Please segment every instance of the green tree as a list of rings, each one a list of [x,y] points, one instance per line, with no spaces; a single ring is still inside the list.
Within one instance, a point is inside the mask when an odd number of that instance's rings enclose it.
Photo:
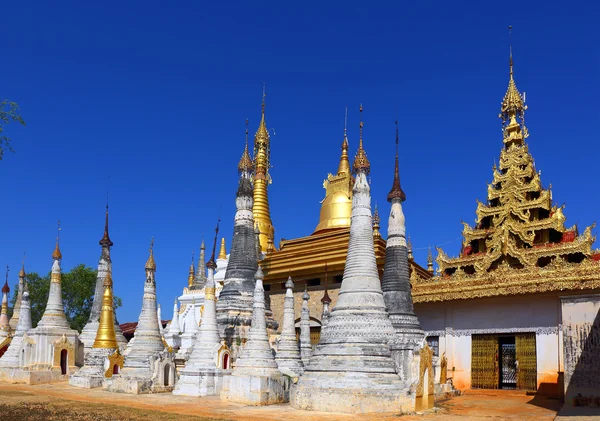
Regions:
[[[4,135],[4,126],[11,122],[19,123],[24,126],[26,124],[20,114],[18,103],[5,100],[0,101],[0,160],[2,160],[5,151],[14,152],[14,151],[11,145],[11,140],[8,136]]]
[[[66,317],[70,324],[71,328],[81,331],[85,325],[89,317],[94,297],[97,273],[96,270],[83,264],[76,266],[68,272],[62,273],[61,284],[63,303]],[[34,272],[27,274],[30,296],[32,324],[34,328],[37,325],[43,314],[47,303],[50,286],[50,273],[43,277]],[[14,308],[18,289],[17,285],[11,301],[11,308]],[[121,299],[115,296],[114,301],[115,308],[121,307],[122,303]]]

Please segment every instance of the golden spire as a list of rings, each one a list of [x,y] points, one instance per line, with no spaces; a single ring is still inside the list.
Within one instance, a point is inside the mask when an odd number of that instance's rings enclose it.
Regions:
[[[365,151],[363,147],[363,127],[362,114],[363,108],[361,103],[359,110],[361,114],[360,129],[359,143],[359,147],[353,163],[353,170],[355,173],[364,172],[367,176],[370,171],[370,164]]]
[[[192,252],[191,263],[189,270],[188,283],[188,288],[191,288],[193,284],[195,276],[194,259],[194,252]]]
[[[113,242],[110,240],[109,235],[109,228],[108,230],[109,222],[109,212],[108,203],[106,204],[105,219],[105,225],[103,238],[99,241],[99,244],[103,247],[107,247],[109,248],[113,246]]]
[[[401,202],[404,202],[406,200],[406,196],[400,185],[399,171],[398,156],[399,134],[398,133],[398,120],[395,121],[396,127],[396,145],[395,166],[395,170],[394,177],[393,186],[387,197],[388,202],[392,202],[393,199],[400,199]]]
[[[219,256],[218,254],[218,259],[227,259],[226,244],[225,239],[226,238],[222,237],[220,247]]]
[[[410,260],[414,260],[412,247],[412,243],[410,237],[409,235],[407,243],[408,255],[408,259]]]
[[[62,255],[59,247],[60,233],[61,228],[60,227],[60,219],[58,222],[58,232],[57,236],[55,249],[52,255],[53,260],[60,260],[62,259]]]
[[[347,127],[347,106],[346,108],[345,120],[344,129],[344,134],[343,141],[341,149],[342,149],[342,154],[340,158],[340,161],[337,173],[338,175],[347,174],[351,174],[348,154],[348,150]]]
[[[430,246],[428,250],[427,266],[427,270],[429,273],[433,273],[434,272],[433,267],[433,259],[432,254]]]
[[[511,42],[509,57],[509,84],[501,105],[501,111],[498,118],[501,118],[504,131],[504,142],[507,143],[513,141],[521,141],[528,137],[528,132],[524,122],[524,115],[527,108],[524,97],[519,91],[514,80],[513,73],[512,43]],[[512,34],[512,27],[509,25],[509,34]]]
[[[324,305],[325,303],[329,304],[331,303],[331,299],[329,296],[327,288],[328,284],[328,274],[327,263],[325,263],[325,280],[324,284],[325,288],[323,297],[322,297],[321,301]]]
[[[97,348],[118,349],[118,344],[116,339],[115,326],[113,296],[113,285],[111,269],[109,268],[104,281],[104,291],[102,301],[102,307],[100,316],[99,325],[94,343],[92,348]]]
[[[270,137],[266,126],[265,113],[265,91],[263,86],[262,110],[262,114],[260,123],[254,139],[254,165],[253,216],[260,228],[260,245],[262,251],[266,251],[268,246],[269,239],[274,240],[274,229],[270,215],[268,199],[268,185],[272,182],[269,172],[271,167],[270,162]]]
[[[145,268],[147,270],[152,271],[156,271],[156,264],[154,259],[153,252],[154,238],[152,237],[150,246],[149,251],[149,257],[146,263]]]
[[[24,267],[25,253],[24,251],[23,253],[22,266],[20,272],[19,271],[19,276],[20,278],[24,278],[26,275]]]
[[[238,164],[238,171],[240,174],[244,173],[249,174],[252,172],[254,164],[249,154],[248,143],[248,119],[246,119],[245,140],[245,148],[241,158]]]
[[[373,217],[373,237],[376,239],[381,238],[381,235],[379,231],[380,225],[380,218],[377,203],[375,206]]]

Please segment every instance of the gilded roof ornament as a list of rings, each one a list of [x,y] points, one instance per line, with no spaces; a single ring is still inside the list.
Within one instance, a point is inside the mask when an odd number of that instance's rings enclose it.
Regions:
[[[248,119],[246,119],[246,126],[245,135],[246,139],[245,144],[245,148],[241,158],[238,164],[238,171],[240,174],[245,173],[250,174],[254,168],[254,164],[249,154],[248,141]]]
[[[58,232],[57,236],[55,249],[52,254],[53,261],[54,260],[61,260],[62,258],[62,254],[59,247],[60,233],[61,230],[60,225],[60,219],[58,222]]]
[[[154,238],[152,237],[149,250],[149,257],[146,263],[145,268],[147,270],[152,271],[156,271],[156,264],[154,259],[153,252]]]
[[[395,166],[394,179],[392,188],[387,197],[388,202],[390,202],[394,199],[400,199],[401,202],[405,202],[406,198],[405,192],[402,190],[400,182],[399,172],[398,155],[399,139],[398,120],[395,121],[396,127],[396,145]]]
[[[432,254],[430,246],[428,250],[427,265],[427,270],[429,273],[433,273],[433,259]]]
[[[372,220],[373,224],[373,234],[374,238],[380,238],[381,236],[379,229],[380,227],[380,217],[377,204],[376,203]]]
[[[363,127],[362,114],[363,108],[361,103],[359,110],[361,114],[360,128],[359,147],[355,157],[353,165],[353,169],[354,173],[362,172],[368,175],[370,171],[370,163],[367,157],[367,155],[363,147]]]
[[[105,218],[105,222],[104,233],[103,237],[99,242],[99,244],[103,247],[107,247],[109,248],[113,246],[113,242],[110,240],[109,233],[109,208],[107,203],[106,205]]]

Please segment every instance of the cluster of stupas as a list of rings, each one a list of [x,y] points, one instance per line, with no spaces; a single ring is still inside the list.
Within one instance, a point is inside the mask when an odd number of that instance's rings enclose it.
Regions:
[[[345,129],[338,175],[330,175],[325,184],[328,194],[321,211],[329,216],[317,227],[315,240],[338,241],[346,223],[349,227],[337,300],[333,307],[327,289],[327,264],[325,260],[325,291],[321,299],[321,334],[315,342],[312,335],[311,300],[308,280],[301,290],[301,305],[294,300],[295,285],[301,282],[288,273],[283,302],[283,324],[276,323],[266,295],[265,272],[278,270],[267,190],[270,180],[270,141],[265,118],[265,104],[263,95],[262,116],[255,138],[253,158],[249,152],[247,127],[245,148],[238,165],[239,181],[235,199],[234,231],[229,255],[222,238],[217,259],[218,222],[209,260],[205,263],[205,243],[201,244],[197,268],[192,257],[187,286],[175,301],[171,322],[163,329],[156,293],[156,267],[152,241],[145,271],[142,306],[134,337],[127,343],[117,323],[113,301],[113,281],[107,207],[96,288],[90,317],[81,334],[68,326],[61,298],[61,255],[58,238],[53,256],[52,279],[45,313],[36,328],[32,328],[28,288],[24,267],[19,274],[19,290],[12,320],[8,321],[8,279],[4,287],[0,325],[0,340],[9,347],[0,359],[0,380],[33,383],[67,380],[71,386],[89,388],[102,387],[108,391],[134,394],[163,392],[191,396],[220,396],[222,400],[258,405],[288,402],[296,409],[344,412],[407,412],[432,407],[435,379],[432,354],[413,308],[411,277],[419,275],[412,262],[403,209],[406,196],[400,184],[397,121],[395,160],[392,188],[387,197],[390,204],[387,241],[383,249],[377,210],[372,214],[369,174],[371,168],[363,142],[362,105],[358,149],[352,166],[348,158],[348,141]],[[378,267],[380,259],[384,259],[383,274]],[[511,62],[510,90],[513,83]],[[327,230],[341,229],[332,235]]]

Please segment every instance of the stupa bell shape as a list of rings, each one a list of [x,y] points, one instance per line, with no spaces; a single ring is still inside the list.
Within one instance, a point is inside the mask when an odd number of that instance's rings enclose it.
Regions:
[[[330,315],[315,352],[298,383],[292,386],[291,403],[294,408],[342,412],[393,412],[401,409],[404,396],[401,390],[402,384],[397,374],[388,343],[394,336],[394,331],[387,313],[380,284],[374,251],[370,190],[367,177],[370,167],[362,143],[362,121],[359,149],[354,163],[355,179],[348,253],[337,303]]]
[[[299,377],[304,371],[304,366],[301,358],[298,341],[296,337],[295,326],[294,300],[293,293],[294,283],[290,276],[285,284],[286,292],[284,300],[284,312],[283,327],[277,348],[277,352],[275,358],[277,365],[281,372],[292,377]]]
[[[301,358],[305,366],[309,363],[310,358],[313,354],[313,350],[310,335],[310,318],[309,303],[310,296],[305,288],[302,298],[303,300],[301,312],[300,329],[300,346]]]
[[[179,316],[178,301],[177,299],[174,300],[173,315],[167,331],[164,336],[166,341],[171,348],[178,349],[181,345],[181,339],[180,335],[181,329],[179,321]]]
[[[189,289],[197,290],[201,290],[205,285],[207,279],[206,275],[205,264],[205,245],[203,240],[201,244],[200,250],[200,254],[199,259],[197,265],[197,269],[194,275],[193,282]]]
[[[4,285],[2,289],[2,304],[0,314],[0,338],[6,338],[10,336],[12,330],[10,326],[10,322],[8,316],[8,297],[10,290],[8,283],[8,268],[7,266],[6,276],[6,280]]]
[[[105,215],[105,223],[103,236],[99,242],[101,249],[101,254],[97,268],[97,276],[94,297],[89,318],[80,335],[80,339],[84,344],[84,353],[89,352],[93,346],[97,333],[101,316],[103,297],[105,289],[104,283],[107,276],[112,269],[112,262],[110,253],[111,249],[114,244],[109,237],[109,213],[107,204]],[[127,345],[127,341],[123,335],[115,315],[113,317],[115,334],[120,348],[125,348]]]

